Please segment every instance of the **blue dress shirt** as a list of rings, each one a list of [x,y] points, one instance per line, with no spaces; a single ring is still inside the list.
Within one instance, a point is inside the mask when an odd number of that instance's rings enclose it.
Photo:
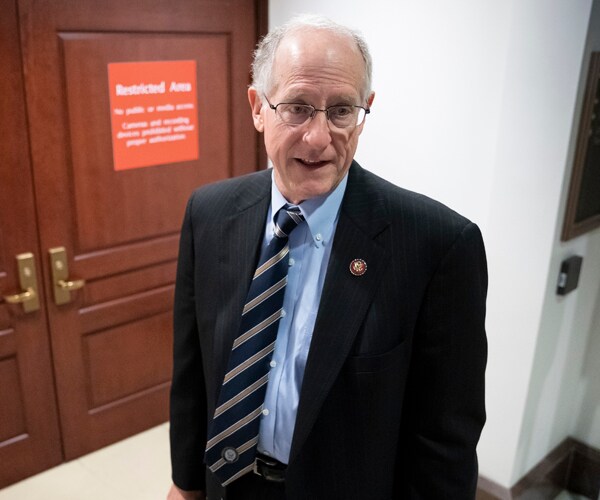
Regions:
[[[342,200],[347,182],[347,174],[334,190],[326,195],[305,200],[299,206],[306,221],[295,228],[289,238],[290,249],[288,278],[283,305],[284,316],[280,320],[259,430],[258,450],[284,463],[288,462],[303,376],[316,318]],[[288,202],[280,192],[272,178],[271,204],[267,215],[263,248],[267,246],[273,237],[273,215]]]

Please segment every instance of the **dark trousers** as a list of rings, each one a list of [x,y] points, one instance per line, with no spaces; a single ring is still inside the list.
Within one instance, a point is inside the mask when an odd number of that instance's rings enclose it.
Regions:
[[[226,500],[285,500],[285,487],[284,483],[270,482],[251,472],[238,479],[226,488]]]

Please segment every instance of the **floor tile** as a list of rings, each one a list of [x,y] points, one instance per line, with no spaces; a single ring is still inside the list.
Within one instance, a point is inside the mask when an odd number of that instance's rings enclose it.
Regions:
[[[99,500],[116,499],[153,500],[165,498],[171,482],[169,453],[168,424],[164,424],[130,438],[44,472],[8,487],[0,491],[0,500]]]

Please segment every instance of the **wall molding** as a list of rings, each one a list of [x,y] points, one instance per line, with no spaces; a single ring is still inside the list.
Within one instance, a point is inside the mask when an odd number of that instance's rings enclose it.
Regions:
[[[568,437],[545,457],[514,485],[510,488],[506,488],[483,476],[479,477],[477,496],[477,500],[524,500],[528,498],[553,498],[558,495],[560,491],[565,490],[594,499],[598,498],[600,491],[600,451],[575,439]]]

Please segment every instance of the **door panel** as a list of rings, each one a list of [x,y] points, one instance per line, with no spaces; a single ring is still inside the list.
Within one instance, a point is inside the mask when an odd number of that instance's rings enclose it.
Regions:
[[[94,409],[170,381],[170,371],[166,370],[163,361],[163,353],[169,351],[171,346],[168,338],[159,333],[170,328],[170,315],[165,313],[144,320],[136,321],[132,327],[115,327],[108,333],[86,335],[84,343],[85,354],[89,361],[88,369],[91,403]],[[120,366],[119,372],[114,372],[114,366]]]
[[[9,404],[3,404],[0,410],[0,418],[3,424],[0,430],[0,442],[6,443],[14,438],[26,435],[25,417],[24,406],[22,398],[22,385],[19,379],[19,369],[17,363],[16,356],[10,356],[16,351],[15,347],[14,335],[10,332],[11,336],[6,339],[3,343],[3,354],[8,356],[0,362],[0,379],[3,383],[0,387],[0,398]],[[6,328],[2,331],[3,336],[9,333]]]
[[[4,70],[0,81],[0,203],[0,465],[0,488],[58,463],[62,460],[58,419],[56,407],[47,323],[45,317],[44,292],[41,279],[36,219],[25,109],[16,6],[11,2],[4,2],[0,19],[0,66]],[[8,304],[2,296],[21,293],[16,256],[28,252],[34,253],[40,297],[40,309],[26,314],[20,304]]]
[[[162,0],[140,3],[86,0],[23,0],[19,2],[20,27],[40,243],[40,278],[45,292],[57,395],[65,458],[71,459],[168,419],[173,284],[179,229],[187,199],[194,187],[258,168],[257,136],[253,128],[246,95],[252,51],[258,37],[255,1]],[[108,63],[196,60],[199,159],[118,171],[113,166],[108,78]],[[65,247],[70,280],[85,279],[85,287],[71,293],[72,301],[58,306],[53,299],[52,271],[48,251],[55,247]]]
[[[60,33],[65,77],[69,138],[66,146],[70,149],[72,193],[75,209],[71,214],[74,218],[77,256],[134,241],[148,241],[152,238],[179,232],[183,206],[172,201],[186,199],[192,187],[230,176],[230,138],[228,120],[221,118],[230,107],[228,87],[222,83],[229,82],[228,59],[228,37],[224,35],[171,35],[76,33]],[[111,128],[107,68],[109,63],[133,61],[173,61],[194,59],[197,63],[198,84],[199,160],[120,171],[112,169]]]

